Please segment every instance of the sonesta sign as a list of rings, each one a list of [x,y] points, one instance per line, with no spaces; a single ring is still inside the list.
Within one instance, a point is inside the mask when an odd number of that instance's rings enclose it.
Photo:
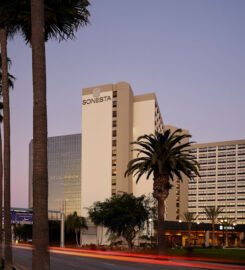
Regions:
[[[96,103],[107,102],[112,100],[113,99],[109,96],[101,96],[103,97],[98,97],[90,98],[83,100],[82,103],[83,105],[87,105]]]

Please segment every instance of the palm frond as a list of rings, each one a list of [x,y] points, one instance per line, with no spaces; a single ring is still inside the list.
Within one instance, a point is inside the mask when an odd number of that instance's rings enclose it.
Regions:
[[[137,153],[136,158],[132,159],[128,164],[125,176],[133,175],[136,179],[137,183],[145,173],[147,180],[153,173],[154,177],[161,175],[167,175],[173,180],[175,176],[182,181],[184,175],[189,178],[193,178],[195,176],[199,176],[199,165],[194,155],[189,152],[192,142],[182,140],[187,140],[192,136],[189,134],[183,134],[181,129],[178,129],[173,132],[169,130],[164,131],[164,133],[159,133],[141,136],[135,141],[131,143],[133,147],[132,151]]]

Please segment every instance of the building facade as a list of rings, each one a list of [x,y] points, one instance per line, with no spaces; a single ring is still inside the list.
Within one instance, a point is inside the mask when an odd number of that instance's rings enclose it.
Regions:
[[[51,137],[48,138],[48,166],[49,188],[49,210],[59,210],[64,209],[67,214],[76,211],[81,215],[86,217],[88,208],[92,206],[95,201],[103,201],[115,194],[132,193],[136,196],[152,194],[153,188],[153,179],[146,180],[143,175],[138,184],[132,177],[124,177],[128,162],[135,157],[135,152],[132,152],[131,142],[137,140],[138,137],[145,134],[153,134],[157,131],[163,133],[164,127],[162,118],[155,94],[151,93],[135,96],[129,84],[124,82],[114,84],[109,84],[82,89],[82,140],[80,134]],[[187,211],[187,199],[188,181],[180,182],[174,180],[173,185],[166,203],[165,215],[167,220],[178,220],[183,212]],[[29,171],[29,207],[32,208],[32,143],[31,141],[29,154],[30,160]],[[165,128],[176,129],[175,127],[167,126]]]
[[[168,197],[166,200],[166,207],[165,211],[167,212],[167,216],[166,216],[168,220],[173,221],[177,220],[178,221],[182,219],[182,217],[183,213],[188,211],[188,200],[187,196],[188,192],[188,183],[189,179],[184,175],[182,176],[184,181],[180,182],[177,178],[175,181],[171,182],[172,186]],[[169,125],[165,125],[165,130],[170,129],[172,133],[173,132],[177,129],[177,127]],[[189,131],[184,129],[182,129],[182,133],[184,134],[188,134],[189,136]],[[184,143],[188,142],[188,138],[186,138],[181,142]]]
[[[49,187],[48,202],[48,209],[57,211],[64,210],[65,214],[69,214],[75,211],[81,216],[81,134],[73,134],[71,135],[57,136],[48,138],[48,183]],[[29,147],[29,206],[31,209],[33,205],[32,198],[32,167],[33,145],[31,140]]]
[[[136,196],[152,193],[153,189],[153,182],[152,178],[146,180],[143,175],[137,185],[134,177],[124,177],[128,162],[132,159],[136,157],[130,145],[131,142],[137,140],[138,137],[145,134],[155,134],[156,131],[160,132],[164,132],[164,125],[155,94],[153,93],[135,96],[129,84],[125,82],[103,85],[82,89],[82,158],[81,162],[82,170],[82,183],[81,187],[82,209],[82,216],[87,217],[88,208],[92,206],[95,201],[102,201],[116,194],[120,194],[125,192],[132,193]],[[172,220],[179,219],[180,215],[187,210],[187,189],[188,181],[184,181],[184,183],[176,182],[172,190],[166,203],[165,219]],[[88,230],[88,238],[84,235],[83,240],[88,243],[94,240],[90,237],[93,233]],[[182,185],[186,185],[184,189],[180,188]],[[176,198],[178,199],[176,204]]]
[[[196,177],[193,181],[189,181],[188,202],[188,207],[189,211],[198,214],[198,219],[201,223],[207,221],[204,209],[205,206],[219,206],[223,208],[223,212],[220,216],[220,218],[227,219],[236,224],[245,224],[245,140],[237,140],[235,141],[214,142],[212,143],[196,144],[192,146],[191,153],[196,156],[196,158],[200,165],[200,177]]]

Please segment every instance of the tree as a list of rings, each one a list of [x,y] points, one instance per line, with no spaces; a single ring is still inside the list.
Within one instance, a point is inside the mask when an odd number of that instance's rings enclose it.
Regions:
[[[2,218],[3,214],[2,210],[3,204],[3,169],[2,152],[2,137],[1,132],[2,134],[1,127],[1,126],[3,119],[2,113],[0,113],[0,270],[2,266],[3,268],[3,256],[2,258],[3,251],[3,246],[2,229],[2,222],[3,222]],[[3,104],[4,103],[0,102],[0,110],[4,109],[3,108]]]
[[[87,24],[89,15],[87,8],[89,4],[89,0],[7,0],[1,0],[0,5],[0,27],[4,28],[6,34],[9,29],[19,30],[23,35],[27,43],[31,43],[32,49],[33,88],[33,179],[33,245],[34,243],[32,268],[45,270],[50,268],[48,248],[48,216],[47,212],[48,208],[47,202],[48,198],[47,145],[47,116],[46,93],[46,72],[45,41],[51,38],[62,40],[67,39],[74,38],[74,33],[79,27]],[[4,44],[7,44],[5,35]]]
[[[5,251],[5,263],[6,269],[12,269],[12,261],[11,238],[11,224],[10,203],[11,205],[10,198],[11,200],[10,193],[10,121],[9,98],[9,87],[13,87],[13,79],[15,78],[8,73],[8,65],[10,64],[10,60],[7,57],[7,45],[6,47],[7,41],[6,30],[0,26],[0,35],[1,57],[1,85],[0,83],[1,90],[1,94],[3,97],[3,112],[4,134],[3,139],[4,137],[3,154],[4,152],[3,160],[4,190],[4,219],[5,229],[4,227],[5,235],[5,243],[4,247]],[[1,203],[1,212],[2,210],[2,201]],[[1,144],[1,152],[2,150],[2,142]],[[1,172],[1,178],[3,177]],[[1,193],[1,199],[2,197],[2,191]],[[2,184],[2,179],[1,179],[1,184]],[[2,185],[1,185],[1,189],[2,189]],[[2,158],[2,151],[1,156]],[[2,167],[2,160],[1,165]],[[2,214],[1,217],[2,220]]]
[[[191,243],[191,231],[192,223],[196,220],[198,216],[191,212],[184,212],[182,216],[184,222],[185,221],[187,223],[188,231],[188,247],[190,247]]]
[[[10,120],[9,97],[9,87],[13,86],[10,78],[9,81],[9,77],[8,68],[9,60],[7,56],[7,37],[8,33],[12,34],[17,30],[11,27],[7,28],[5,23],[3,23],[2,17],[0,14],[0,38],[1,60],[1,93],[3,97],[3,113],[4,117],[3,124],[3,136],[4,140],[3,149],[4,156],[3,157],[3,168],[4,190],[4,207],[5,241],[4,249],[5,251],[5,269],[12,269],[12,259],[11,236],[11,216],[10,212],[11,198],[10,193],[11,185],[10,180],[11,182],[10,167],[11,160],[10,137]],[[0,7],[0,13],[1,11],[1,5]],[[5,12],[9,12],[6,9]]]
[[[68,232],[70,231],[74,231],[75,233],[76,238],[76,242],[77,246],[80,246],[81,244],[81,240],[80,238],[80,243],[79,245],[78,238],[78,234],[81,230],[82,229],[88,229],[87,223],[85,218],[77,215],[77,212],[73,212],[75,213],[68,215],[66,221],[65,225]]]
[[[4,186],[4,210],[5,244],[5,268],[8,270],[12,269],[12,261],[11,238],[11,225],[10,202],[10,122],[9,99],[9,89],[8,78],[7,55],[7,47],[5,46],[7,37],[6,35],[6,31],[3,27],[0,30],[1,60],[2,58],[2,84],[3,106],[3,110],[4,122],[3,129],[4,137],[3,135],[4,141],[3,149],[4,154],[3,161]]]
[[[12,75],[9,73],[8,74],[8,80],[9,88],[13,88],[14,86],[14,81],[16,78]],[[1,73],[2,67],[2,61],[1,52],[0,54],[0,95],[2,96],[2,71]],[[8,57],[7,60],[8,67],[10,67],[12,63],[10,59]]]
[[[165,201],[169,194],[169,191],[172,186],[169,180],[173,181],[175,176],[182,181],[184,175],[192,179],[195,175],[199,175],[198,168],[198,164],[195,158],[195,156],[189,153],[189,148],[193,142],[182,142],[192,136],[188,134],[183,134],[181,129],[178,129],[172,132],[168,129],[163,133],[156,133],[156,135],[145,135],[141,136],[135,141],[130,144],[137,147],[133,151],[137,152],[137,157],[131,160],[128,164],[125,176],[132,176],[136,177],[136,184],[145,173],[147,180],[153,173],[153,196],[158,202],[158,251],[161,255],[164,253],[166,242],[164,237]]]
[[[215,207],[217,206],[205,206],[204,208],[207,219],[211,221],[212,225],[212,244],[214,247],[215,243],[215,223],[221,213],[223,213],[223,208],[219,206]]]
[[[143,227],[144,223],[147,219],[148,213],[144,206],[144,196],[136,197],[131,194],[125,193],[121,195],[116,195],[108,199],[103,202],[95,202],[88,212],[90,218],[95,225],[99,225],[103,226],[107,228],[109,232],[114,234],[118,237],[123,237],[127,242],[129,250],[133,248],[133,241],[138,233]]]
[[[3,195],[3,172],[2,145],[1,126],[1,125],[3,121],[3,117],[1,113],[0,115],[0,259],[2,264],[2,261],[2,236],[2,205],[3,199],[2,201]],[[2,58],[0,53],[0,95],[2,96],[3,85],[2,82]],[[8,83],[11,88],[13,88],[14,84],[13,82],[15,79],[13,75],[8,74]],[[1,100],[0,105],[0,110],[4,109],[3,108],[3,104]],[[7,60],[8,65],[12,64],[11,63],[10,59],[7,59]],[[7,257],[8,258],[11,260],[11,255],[8,254]],[[10,208],[10,204],[9,206],[7,202],[6,207],[7,205],[7,209]],[[11,226],[9,229],[11,235]],[[7,253],[10,251],[8,247],[7,252]],[[9,232],[7,234],[9,237]],[[11,261],[8,263],[11,264]],[[6,240],[9,241],[9,239]]]
[[[30,224],[15,224],[14,229],[14,234],[17,240],[21,240],[26,242],[29,238],[30,240],[32,236],[32,225]]]

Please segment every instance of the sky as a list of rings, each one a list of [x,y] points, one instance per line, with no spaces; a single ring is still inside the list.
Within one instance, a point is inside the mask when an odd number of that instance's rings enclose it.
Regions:
[[[245,0],[239,0],[117,0],[91,0],[90,13],[90,24],[77,31],[75,40],[61,42],[53,41],[46,42],[47,76],[48,130],[48,136],[81,133],[81,88],[122,81],[129,82],[135,95],[152,92],[156,93],[164,123],[169,124],[189,130],[197,143],[230,140],[245,139],[245,126],[244,122],[245,110]],[[17,36],[8,42],[8,54],[12,61],[10,72],[16,77],[15,86],[10,95],[11,117],[11,186],[12,207],[28,207],[29,143],[32,138],[32,83],[31,48],[26,44],[21,36]]]

